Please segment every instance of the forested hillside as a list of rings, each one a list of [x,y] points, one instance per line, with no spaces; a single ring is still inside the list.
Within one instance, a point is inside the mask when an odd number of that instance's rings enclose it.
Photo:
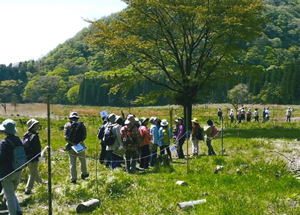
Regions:
[[[108,80],[115,75],[117,71],[124,73],[130,73],[132,68],[126,65],[122,68],[116,68],[112,65],[108,67],[106,61],[105,50],[100,47],[94,48],[87,42],[86,37],[94,32],[92,26],[84,29],[64,43],[59,45],[39,61],[21,62],[16,66],[0,65],[0,97],[2,105],[7,103],[30,102],[45,102],[45,94],[51,94],[51,103],[66,104],[99,105],[126,106],[137,104],[132,102],[140,95],[148,93],[152,90],[159,90],[163,88],[146,80],[133,86],[131,90],[108,95],[111,86]],[[198,98],[199,103],[210,102],[227,102],[227,92],[240,83],[246,83],[249,94],[247,102],[261,103],[294,104],[300,104],[300,70],[299,66],[300,34],[300,2],[296,0],[287,0],[283,1],[273,0],[266,0],[264,14],[269,19],[263,27],[265,32],[251,43],[245,43],[241,40],[241,45],[248,48],[247,52],[241,51],[240,57],[234,62],[246,67],[236,72],[226,80],[215,80]],[[166,97],[161,97],[158,103],[154,100],[147,100],[154,105],[163,105],[173,102]],[[117,18],[119,14],[113,14],[101,20],[108,23]],[[145,100],[138,98],[140,103],[146,104]]]

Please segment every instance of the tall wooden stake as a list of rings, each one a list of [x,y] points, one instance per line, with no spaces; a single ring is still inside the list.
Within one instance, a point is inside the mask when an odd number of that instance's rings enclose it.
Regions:
[[[51,173],[51,152],[50,135],[50,95],[47,95],[47,107],[48,125],[47,123],[48,131],[48,191],[49,205],[48,214],[51,215],[52,215],[52,190]]]
[[[223,118],[222,116],[221,125],[221,153],[223,157]]]

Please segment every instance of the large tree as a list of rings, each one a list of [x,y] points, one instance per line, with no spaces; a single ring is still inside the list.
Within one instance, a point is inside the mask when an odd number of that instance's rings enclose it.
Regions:
[[[99,21],[91,21],[94,30],[89,38],[91,43],[106,51],[107,62],[117,67],[122,67],[131,64],[134,72],[130,78],[126,75],[131,84],[121,75],[113,75],[110,81],[118,83],[119,89],[132,85],[132,80],[138,81],[142,78],[148,79],[157,84],[165,87],[164,94],[169,96],[177,103],[183,106],[186,120],[190,125],[192,104],[196,102],[196,94],[214,80],[227,77],[233,73],[232,66],[237,56],[251,39],[259,35],[262,31],[261,25],[264,21],[261,14],[263,7],[263,0],[257,0],[146,0],[122,0],[129,6],[119,14],[119,18],[109,24]]]

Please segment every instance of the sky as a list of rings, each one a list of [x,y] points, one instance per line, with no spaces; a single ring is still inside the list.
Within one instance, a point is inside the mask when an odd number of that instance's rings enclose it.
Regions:
[[[74,36],[81,30],[90,24],[83,20],[95,20],[119,11],[125,8],[126,4],[120,0],[0,0],[0,64],[5,64],[14,63],[31,60],[37,60],[45,55],[58,46]]]

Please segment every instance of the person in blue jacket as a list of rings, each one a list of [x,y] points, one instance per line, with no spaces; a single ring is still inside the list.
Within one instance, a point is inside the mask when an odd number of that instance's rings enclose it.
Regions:
[[[172,137],[171,130],[168,126],[168,123],[166,119],[163,119],[160,124],[161,126],[159,130],[159,139],[160,155],[164,155],[166,149],[167,154],[168,154],[171,161],[172,161],[172,157],[170,149],[170,141]]]

